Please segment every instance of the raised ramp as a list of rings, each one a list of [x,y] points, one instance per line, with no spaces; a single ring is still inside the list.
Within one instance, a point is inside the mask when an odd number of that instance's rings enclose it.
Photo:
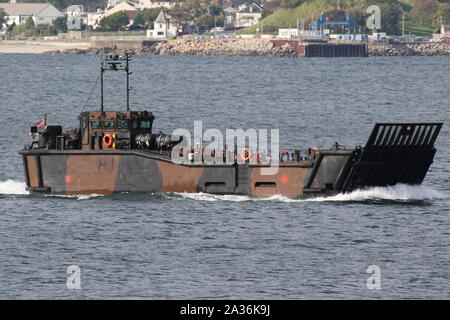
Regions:
[[[348,191],[363,187],[378,186],[386,186],[400,183],[409,184],[421,184],[432,162],[436,151],[434,144],[443,124],[441,123],[377,123],[374,127],[365,147],[359,150],[355,151],[354,163],[350,168],[342,187],[341,191]]]

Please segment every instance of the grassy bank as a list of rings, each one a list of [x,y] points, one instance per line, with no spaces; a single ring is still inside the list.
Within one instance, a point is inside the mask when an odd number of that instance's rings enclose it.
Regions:
[[[282,8],[278,9],[272,14],[263,19],[255,26],[241,30],[237,33],[244,34],[255,34],[259,28],[259,32],[270,33],[274,34],[278,33],[278,28],[295,28],[298,22],[304,22],[306,28],[310,28],[311,21],[317,19],[321,13],[338,9],[337,1],[322,0],[306,1],[296,8],[288,9]],[[405,12],[405,34],[413,34],[421,36],[430,35],[438,29],[438,24],[428,25],[424,25],[419,21],[411,18],[409,14],[414,5],[414,1],[401,1],[393,0],[389,2]],[[351,11],[357,9],[364,13],[370,1],[362,0],[341,0],[339,9],[347,11]],[[401,35],[403,14],[400,13],[398,23],[397,34]],[[436,13],[443,6],[447,6],[447,4],[436,4]]]
[[[318,0],[310,2],[306,2],[298,7],[291,9],[285,9],[281,8],[277,10],[272,14],[262,20],[257,25],[242,30],[237,33],[244,34],[254,34],[258,28],[262,32],[277,33],[279,28],[297,27],[297,21],[305,20],[309,22],[312,18],[315,19],[320,16],[320,12],[328,11],[334,9],[334,6],[331,1],[323,0]]]

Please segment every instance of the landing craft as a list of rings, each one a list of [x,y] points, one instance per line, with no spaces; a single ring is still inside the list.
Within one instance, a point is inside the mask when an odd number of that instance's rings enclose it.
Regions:
[[[129,107],[129,68],[130,56],[107,55],[102,61],[101,72],[101,111],[81,112],[79,116],[79,128],[69,131],[63,131],[62,127],[41,122],[31,127],[31,135],[35,140],[19,152],[23,159],[27,190],[34,194],[109,194],[125,192],[148,193],[178,192],[266,196],[279,195],[290,197],[326,196],[366,187],[395,185],[399,183],[415,185],[422,183],[433,160],[436,151],[434,144],[443,123],[376,123],[365,147],[343,148],[338,145],[328,149],[309,148],[304,153],[299,150],[281,153],[275,174],[269,175],[262,172],[273,164],[262,154],[251,154],[251,149],[227,150],[213,155],[227,161],[208,163],[197,159],[196,154],[203,155],[211,150],[201,149],[200,154],[193,149],[179,151],[186,159],[180,163],[172,161],[172,152],[182,143],[182,138],[152,131],[155,115],[147,111],[132,111]],[[103,111],[103,73],[109,70],[124,70],[127,75],[127,94],[126,111]]]

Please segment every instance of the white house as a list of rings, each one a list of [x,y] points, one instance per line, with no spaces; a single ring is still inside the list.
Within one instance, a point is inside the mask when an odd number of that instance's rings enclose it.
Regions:
[[[262,7],[254,3],[253,3],[249,5],[244,5],[240,6],[237,13],[236,13],[234,26],[238,28],[245,27],[250,27],[258,23],[262,17],[262,13],[263,9]]]
[[[99,25],[100,21],[105,17],[105,11],[98,8],[96,12],[88,12],[87,15],[87,25],[93,27],[91,28],[95,29],[100,26]]]
[[[138,8],[143,9],[161,8],[162,7],[170,9],[174,7],[175,5],[180,4],[180,5],[187,1],[188,0],[139,0]]]
[[[67,19],[67,24],[68,30],[80,30],[81,28],[81,23],[83,19],[86,16],[84,12],[84,8],[83,5],[72,5],[68,7],[67,7],[66,11]]]
[[[153,30],[147,30],[147,37],[151,38],[155,38],[164,39],[175,37],[177,36],[177,25],[172,17],[171,17],[162,10],[161,11],[157,18],[154,22],[154,26]]]
[[[109,7],[114,7],[122,2],[126,1],[128,2],[132,0],[108,0],[107,3],[106,7],[108,8]],[[134,2],[139,2],[137,1],[131,1]]]
[[[129,2],[127,3],[134,5],[132,6],[137,6],[139,4],[139,0],[108,0],[106,6],[106,8],[111,8],[116,6],[122,2]]]
[[[0,3],[0,8],[4,9],[6,13],[5,21],[7,26],[14,24],[18,25],[23,23],[30,17],[32,17],[35,24],[52,24],[55,19],[64,15],[52,5],[47,3]]]
[[[228,7],[223,10],[225,18],[224,23],[227,26],[234,25],[235,20],[237,11],[235,8],[232,7]]]
[[[116,6],[112,7],[107,7],[105,11],[104,17],[107,17],[116,13],[120,12],[124,12],[128,17],[130,22],[129,25],[133,24],[133,21],[138,12],[137,8],[135,7],[136,3],[129,1],[120,1]]]
[[[299,34],[299,29],[295,28],[279,28],[278,31],[278,37],[281,38],[290,38],[297,37]]]
[[[105,11],[105,15],[108,16],[109,16],[118,12],[137,12],[137,10],[133,3],[128,1],[122,1],[115,6],[113,7],[107,7]]]

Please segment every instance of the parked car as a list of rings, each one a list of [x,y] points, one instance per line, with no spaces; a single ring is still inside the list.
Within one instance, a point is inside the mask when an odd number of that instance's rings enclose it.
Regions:
[[[442,38],[441,37],[440,42],[449,43],[450,43],[450,37],[444,37],[446,38]]]

